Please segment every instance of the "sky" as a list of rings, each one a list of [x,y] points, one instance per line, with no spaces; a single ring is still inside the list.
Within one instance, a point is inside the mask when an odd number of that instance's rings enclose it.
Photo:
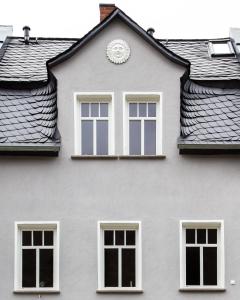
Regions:
[[[80,38],[99,22],[99,3],[114,3],[142,27],[146,30],[151,26],[156,30],[154,36],[158,38],[208,38],[229,37],[229,27],[240,27],[240,0],[135,0],[117,0],[113,1],[79,0],[26,0],[22,1],[18,0],[6,0],[1,2],[1,14],[0,25],[13,25],[13,34],[19,36],[23,35],[22,26],[27,25],[31,27],[30,35],[36,37],[73,37]]]

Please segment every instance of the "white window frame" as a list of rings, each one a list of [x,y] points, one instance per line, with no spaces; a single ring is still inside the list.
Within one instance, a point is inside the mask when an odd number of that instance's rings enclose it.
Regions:
[[[185,291],[183,290],[190,291],[198,291],[225,290],[225,268],[224,245],[224,220],[181,220],[180,223],[180,290]],[[218,241],[217,248],[217,274],[218,284],[215,286],[208,286],[203,284],[195,286],[186,286],[186,249],[185,230],[187,229],[217,229],[217,237]],[[203,262],[200,258],[200,269],[202,269]],[[202,282],[202,277],[201,280]]]
[[[74,155],[82,155],[81,150],[81,120],[83,119],[81,116],[81,103],[95,103],[93,102],[100,103],[98,102],[108,103],[108,117],[104,118],[108,120],[108,124],[109,128],[108,133],[108,155],[114,155],[115,151],[114,132],[115,128],[114,113],[114,92],[75,92],[74,95]],[[93,156],[97,156],[96,153],[96,133],[94,129],[93,138]],[[98,118],[93,117],[97,120]],[[99,118],[99,120],[101,119],[103,118]]]
[[[14,275],[14,292],[19,293],[32,293],[30,292],[39,293],[54,293],[59,292],[59,238],[60,224],[58,221],[54,221],[34,222],[29,221],[25,222],[15,222],[15,252]],[[26,288],[22,287],[22,257],[21,253],[22,247],[22,235],[21,233],[25,230],[54,230],[54,246],[47,246],[54,249],[53,276],[53,287],[49,287],[43,288],[45,287]],[[36,264],[38,269],[38,261]],[[39,273],[39,269],[35,272]],[[35,249],[35,246],[31,247]]]
[[[97,226],[98,238],[98,287],[97,291],[100,292],[142,292],[142,244],[141,221],[99,221]],[[104,287],[104,230],[129,230],[136,230],[136,287]]]
[[[163,115],[162,111],[163,107],[163,92],[123,92],[123,151],[124,155],[130,155],[129,148],[129,103],[135,103],[133,102],[139,103],[143,102],[144,103],[156,103],[156,117],[152,118],[148,118],[144,117],[142,119],[147,119],[151,120],[152,119],[156,120],[156,155],[163,155],[163,143],[162,139],[163,125],[163,121],[162,119]],[[143,122],[141,122],[141,155],[138,156],[145,156],[144,151],[143,125]],[[136,118],[141,119],[141,117]]]
[[[209,47],[210,55],[214,57],[215,56],[231,56],[235,54],[235,52],[232,45],[231,41],[226,41],[222,40],[224,41],[218,40],[220,41],[215,40],[217,41],[210,41],[209,43]],[[214,50],[214,44],[227,44],[229,48],[229,52],[227,54],[226,52],[220,53],[221,52],[217,53]]]

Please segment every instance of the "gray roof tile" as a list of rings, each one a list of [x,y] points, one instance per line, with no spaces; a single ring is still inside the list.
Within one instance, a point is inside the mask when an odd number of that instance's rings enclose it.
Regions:
[[[78,39],[47,39],[41,38],[36,41],[35,39],[30,39],[30,44],[25,44],[22,38],[14,37],[10,37],[6,42],[6,46],[1,50],[5,52],[4,53],[2,59],[0,61],[0,81],[13,81],[19,82],[23,81],[28,82],[47,81],[48,77],[46,65],[47,61],[55,57],[61,53],[65,51],[75,43]]]
[[[238,60],[236,56],[232,57],[211,57],[209,54],[209,47],[208,49],[209,40],[173,40],[159,40],[162,44],[170,50],[183,58],[189,60],[191,64],[190,71],[190,78],[193,80],[223,80],[240,79],[240,65]]]
[[[238,89],[224,89],[202,86],[191,81],[192,80],[188,80],[182,85],[181,106],[181,132],[180,141],[185,144],[192,143],[231,143],[240,142],[240,111],[237,106],[240,100],[240,94]]]
[[[59,139],[57,131],[57,117],[56,94],[56,82],[52,77],[50,82],[44,86],[39,88],[22,90],[0,88],[0,134],[0,143],[50,143],[58,143]]]

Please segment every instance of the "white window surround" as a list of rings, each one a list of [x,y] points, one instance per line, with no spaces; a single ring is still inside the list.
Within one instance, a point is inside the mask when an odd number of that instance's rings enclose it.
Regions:
[[[180,291],[225,291],[225,267],[224,244],[224,220],[181,220],[179,229],[180,229],[179,235],[180,237]],[[218,240],[217,247],[217,278],[218,284],[215,286],[200,285],[196,286],[186,286],[186,264],[185,260],[186,256],[185,248],[186,250],[185,241],[185,229],[197,229],[218,229],[217,236]]]
[[[14,293],[60,293],[59,286],[59,239],[60,223],[57,221],[22,221],[20,222],[15,222],[15,239],[14,262]],[[54,240],[53,245],[54,252],[53,261],[53,287],[31,288],[23,288],[21,283],[22,281],[22,267],[21,252],[22,246],[21,242],[22,240],[21,233],[25,230],[51,230],[54,232],[53,236]]]
[[[141,221],[99,221],[97,225],[98,250],[98,285],[97,292],[102,293],[110,293],[114,292],[119,293],[129,292],[132,293],[143,293],[142,286],[142,250]],[[136,287],[104,287],[104,249],[103,245],[104,241],[104,230],[136,230]]]
[[[115,145],[114,134],[115,130],[114,105],[114,93],[112,92],[75,92],[74,95],[74,155],[82,155],[81,152],[81,122],[80,105],[81,103],[85,103],[104,102],[109,104],[109,114],[108,118],[109,124],[109,130],[108,151],[108,155],[114,155],[115,151]],[[95,156],[97,155],[93,155],[91,156]]]
[[[139,92],[123,92],[123,151],[124,155],[129,155],[129,121],[128,123],[129,117],[129,102],[134,102],[138,103],[145,102],[156,103],[156,155],[163,155],[163,142],[162,138],[163,132],[163,112],[162,114],[163,106],[163,92]],[[143,138],[140,139],[142,144],[141,148],[143,148]],[[144,157],[144,154],[139,155]],[[142,136],[143,134],[142,130],[141,132]]]

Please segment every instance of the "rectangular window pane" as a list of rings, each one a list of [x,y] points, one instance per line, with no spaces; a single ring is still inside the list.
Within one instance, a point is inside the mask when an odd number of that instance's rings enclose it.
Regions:
[[[195,229],[186,229],[186,244],[195,244]]]
[[[198,247],[186,247],[186,285],[200,285],[200,248]]]
[[[40,260],[39,265],[40,263],[40,268],[39,281],[40,279],[39,286],[42,287],[53,287],[53,249],[40,249]]]
[[[130,155],[140,155],[141,153],[141,121],[132,121],[132,119],[129,123],[129,141]]]
[[[29,287],[36,287],[36,250],[34,249],[23,249],[22,252],[22,287],[26,288]]]
[[[147,113],[147,104],[145,103],[139,103],[139,116],[142,117],[146,117]]]
[[[105,249],[104,252],[104,264],[105,274],[104,279],[105,281],[104,286],[107,287],[118,287],[118,249]]]
[[[98,117],[99,115],[99,103],[91,103],[91,117]]]
[[[205,244],[206,242],[206,229],[197,229],[197,243],[201,244]]]
[[[132,231],[126,231],[126,245],[135,245],[135,231],[131,230]]]
[[[208,243],[211,244],[217,244],[217,229],[208,229]]]
[[[49,245],[47,246],[53,245],[53,231],[45,231],[44,234],[44,245]]]
[[[114,232],[111,230],[105,230],[104,233],[104,244],[107,245],[113,245],[113,238],[114,240],[113,236]]]
[[[81,106],[81,116],[84,117],[89,117],[89,103],[82,103]]]
[[[204,285],[217,285],[217,247],[204,247],[203,250],[203,281]]]
[[[93,121],[88,121],[84,120],[80,123],[82,124],[81,136],[82,154],[83,155],[92,155],[93,153]]]
[[[136,267],[135,256],[135,249],[122,249],[122,286],[125,287],[135,287],[135,271]]]
[[[22,245],[25,246],[31,246],[32,244],[32,240],[31,235],[32,237],[32,232],[30,231],[22,231]]]
[[[149,103],[148,106],[148,117],[156,117],[156,103]]]
[[[115,231],[115,245],[124,245],[124,231],[117,231],[119,230]]]
[[[144,123],[144,154],[147,155],[155,155],[156,153],[156,121],[149,121],[145,120]]]
[[[107,155],[108,153],[108,121],[102,121],[98,120],[97,123],[97,155]]]
[[[108,103],[100,103],[100,117],[108,117]]]
[[[33,231],[33,236],[34,244],[35,246],[39,246],[42,245],[42,231]]]
[[[137,117],[137,103],[129,103],[129,116],[132,117]]]

